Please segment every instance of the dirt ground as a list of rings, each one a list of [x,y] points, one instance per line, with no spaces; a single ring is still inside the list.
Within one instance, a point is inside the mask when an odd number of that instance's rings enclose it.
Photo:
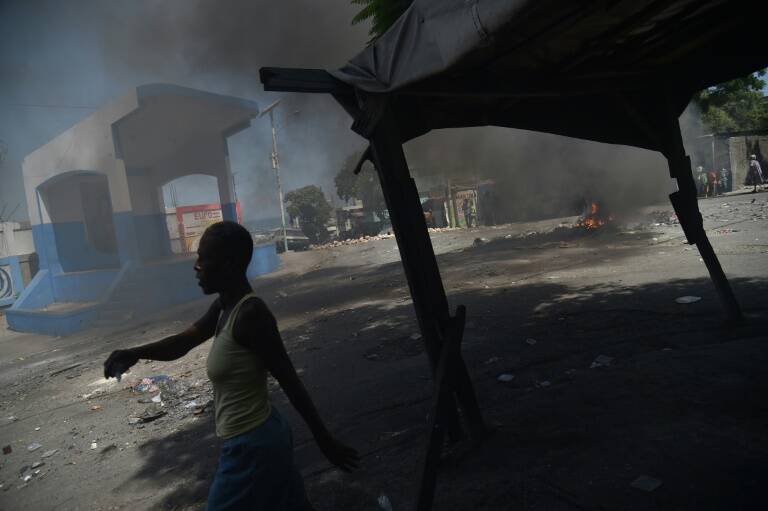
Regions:
[[[496,432],[478,447],[463,441],[448,448],[438,475],[435,510],[533,510],[760,509],[768,486],[768,372],[768,193],[739,194],[700,201],[708,233],[747,315],[742,325],[728,325],[698,252],[687,244],[668,204],[647,208],[636,218],[619,219],[613,226],[592,231],[573,227],[573,218],[431,234],[451,306],[467,305],[467,325],[462,349],[485,418]],[[15,333],[0,326],[0,443],[12,450],[0,457],[0,510],[202,509],[220,446],[213,433],[209,385],[204,374],[208,342],[178,361],[140,363],[119,383],[101,378],[101,364],[110,350],[146,343],[179,330],[206,310],[208,298],[125,325],[93,330],[62,338]],[[330,429],[361,452],[362,468],[351,475],[338,472],[323,459],[304,425],[272,381],[273,401],[294,426],[296,457],[317,510],[376,510],[378,496],[387,495],[394,510],[413,509],[432,393],[431,379],[394,238],[283,256],[280,271],[254,281],[255,288],[273,309],[294,362]],[[169,375],[157,392],[136,392],[130,384],[150,375]],[[676,303],[681,296],[701,297],[696,303]],[[501,374],[513,375],[511,381],[498,381]],[[159,393],[162,406],[150,400]]]

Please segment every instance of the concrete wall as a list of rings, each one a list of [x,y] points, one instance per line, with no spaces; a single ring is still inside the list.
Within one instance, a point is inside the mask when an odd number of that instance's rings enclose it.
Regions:
[[[4,257],[31,254],[35,252],[31,227],[23,228],[20,223],[12,222],[0,222],[0,257]]]
[[[732,174],[733,184],[733,189],[736,190],[743,185],[748,171],[749,163],[749,155],[755,154],[762,167],[764,178],[766,177],[766,170],[768,167],[768,136],[741,136],[728,139],[729,145],[730,166]]]

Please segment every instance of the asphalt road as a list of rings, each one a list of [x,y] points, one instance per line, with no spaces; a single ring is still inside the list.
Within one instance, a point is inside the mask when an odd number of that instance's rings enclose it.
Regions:
[[[697,251],[686,244],[668,205],[652,207],[597,231],[572,228],[573,218],[432,234],[450,305],[466,304],[468,319],[462,350],[486,419],[496,432],[479,447],[460,442],[449,449],[439,474],[435,509],[755,509],[768,480],[766,465],[768,412],[763,397],[768,389],[765,342],[768,335],[768,192],[701,200],[706,229],[747,315],[743,325],[728,325]],[[101,362],[112,349],[144,343],[179,330],[207,307],[206,299],[128,324],[58,339],[0,331],[0,442],[13,450],[0,458],[0,509],[202,509],[218,452],[210,409],[201,407],[211,395],[204,373],[206,344],[176,362],[139,364],[123,383],[101,379]],[[280,271],[255,281],[255,287],[274,310],[293,359],[329,427],[363,454],[363,467],[353,475],[341,474],[325,463],[304,426],[273,383],[273,399],[294,425],[298,459],[317,509],[376,509],[376,497],[387,494],[395,509],[412,508],[431,397],[431,380],[393,238],[284,256]],[[127,386],[143,376],[171,375],[173,384],[160,390],[166,414],[152,422],[128,424],[155,405],[143,402],[153,395],[133,392]],[[640,476],[662,483],[650,491],[631,486]],[[692,304],[676,303],[681,296],[701,297]],[[599,355],[611,362],[590,368]],[[500,374],[513,375],[510,382],[497,381]]]

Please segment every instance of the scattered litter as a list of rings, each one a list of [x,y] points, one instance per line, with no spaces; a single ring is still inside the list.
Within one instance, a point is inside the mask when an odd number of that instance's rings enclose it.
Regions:
[[[604,366],[608,366],[612,363],[613,357],[611,357],[603,355],[599,355],[592,363],[589,368],[595,368]]]
[[[38,449],[43,446],[40,443],[34,442],[27,447],[27,448],[30,452],[34,451]]]
[[[676,303],[681,304],[688,304],[697,302],[701,300],[701,297],[697,296],[682,296],[675,299]]]
[[[377,500],[379,508],[383,511],[393,511],[393,509],[391,503],[389,499],[386,495],[380,495]]]
[[[194,408],[198,406],[197,402],[193,400],[186,403],[185,402],[184,408]]]
[[[161,393],[158,393],[158,394],[151,398],[151,402],[156,403],[162,403],[161,397]]]
[[[141,418],[137,417],[129,417],[128,420],[128,424],[132,425],[140,423],[142,420]]]
[[[36,470],[32,473],[35,475],[39,475],[41,471],[39,469],[37,470]]]
[[[90,407],[91,411],[97,411],[102,409],[102,406],[100,405],[94,405]]]
[[[473,242],[473,246],[480,246],[488,242],[489,240],[485,238],[475,238]]]
[[[496,356],[492,356],[494,357],[491,357],[483,363],[488,364],[492,364],[500,360],[500,358]]]
[[[514,379],[514,375],[507,373],[503,373],[498,376],[497,380],[500,382],[509,382],[513,380]]]
[[[536,339],[531,338],[527,338],[525,342],[530,345],[535,345],[537,343]]]
[[[169,376],[163,374],[144,378],[132,387],[136,392],[155,392],[159,390],[158,383],[165,381],[170,380]]]
[[[52,377],[76,368],[82,365],[82,363],[77,363],[67,367],[51,372],[50,375]]]
[[[45,462],[39,461],[35,462],[34,462],[31,467],[32,469],[36,469],[40,467],[41,466],[45,465]]]
[[[415,333],[410,336],[411,341],[412,340],[415,341],[421,339],[422,335],[419,333]]]
[[[11,453],[12,452],[12,448],[11,445],[7,445],[3,447],[3,454],[6,455]]]
[[[14,422],[18,420],[17,417],[13,416],[10,416],[6,419],[10,422]]]
[[[662,485],[662,481],[652,477],[645,475],[641,475],[631,483],[632,487],[648,492],[652,492],[653,491]]]
[[[35,426],[34,431],[40,431],[41,428],[40,427],[36,427]]]
[[[52,449],[43,453],[41,456],[42,459],[48,458],[54,455],[58,452],[58,449]],[[34,465],[33,468],[35,468]]]
[[[22,478],[22,479],[25,483],[31,480],[32,479],[32,475],[27,475]]]
[[[97,442],[92,442],[90,446],[90,449],[94,450],[98,448],[98,446]]]

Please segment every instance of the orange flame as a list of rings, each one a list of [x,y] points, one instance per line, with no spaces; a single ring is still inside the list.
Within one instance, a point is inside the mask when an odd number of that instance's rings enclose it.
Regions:
[[[598,214],[601,210],[596,202],[591,202],[589,208],[589,214],[578,220],[577,225],[589,229],[595,229],[613,221],[613,215],[609,214],[606,217],[603,213]]]

